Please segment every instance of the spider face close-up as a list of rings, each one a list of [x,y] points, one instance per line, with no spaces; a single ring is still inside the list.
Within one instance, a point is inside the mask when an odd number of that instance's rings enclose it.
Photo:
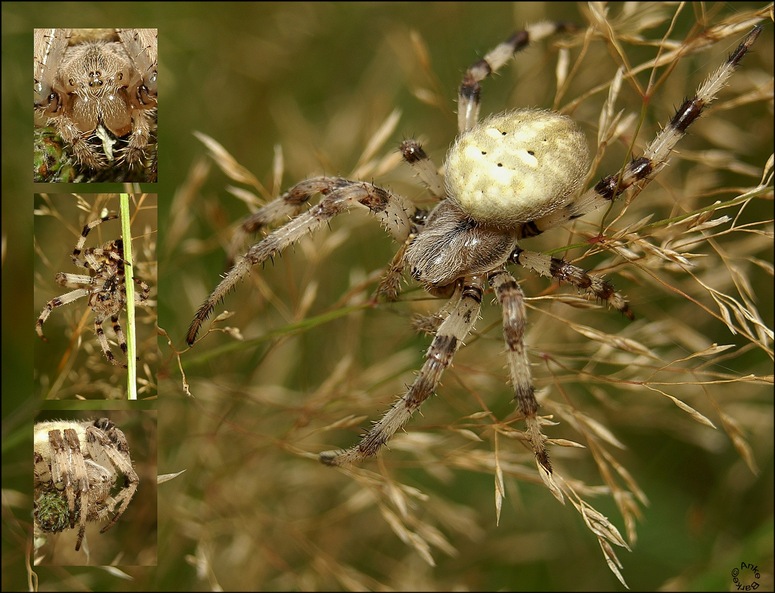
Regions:
[[[72,154],[76,167],[90,174],[117,165],[124,168],[109,174],[104,181],[132,180],[155,181],[155,149],[154,144],[157,98],[157,38],[156,29],[35,29],[34,86],[34,103],[36,122],[39,126],[50,126]],[[46,141],[39,138],[37,144],[44,157],[36,155],[35,181],[73,181],[69,178],[57,179],[59,165],[42,146]]]

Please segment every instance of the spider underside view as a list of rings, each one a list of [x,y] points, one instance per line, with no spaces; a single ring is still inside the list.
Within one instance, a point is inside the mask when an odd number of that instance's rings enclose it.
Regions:
[[[544,109],[515,109],[479,120],[481,82],[504,66],[516,52],[548,36],[575,30],[570,24],[545,22],[531,25],[496,47],[466,70],[458,94],[458,138],[447,153],[443,177],[416,140],[405,140],[400,147],[404,161],[410,165],[437,203],[429,213],[414,206],[410,200],[373,183],[330,176],[313,177],[295,185],[244,221],[239,232],[247,235],[284,223],[247,250],[237,261],[196,312],[185,339],[193,346],[202,325],[218,304],[254,267],[273,258],[300,238],[326,224],[337,215],[356,207],[366,207],[400,246],[376,292],[387,301],[397,299],[401,277],[407,273],[432,295],[449,299],[420,371],[406,391],[351,449],[321,452],[320,461],[338,467],[374,456],[433,393],[458,348],[473,330],[486,289],[491,288],[502,310],[503,333],[514,399],[526,426],[525,441],[535,456],[542,478],[551,479],[552,470],[525,345],[526,314],[523,290],[507,267],[514,264],[571,285],[633,319],[627,300],[607,281],[564,260],[521,248],[521,242],[610,204],[630,188],[646,186],[666,165],[670,154],[692,124],[725,85],[762,30],[757,25],[724,62],[680,107],[641,155],[588,189],[582,186],[590,166],[587,143],[582,131],[569,117]],[[312,197],[321,196],[319,203],[311,205]]]
[[[35,425],[34,467],[35,507],[35,531],[54,533],[79,526],[75,550],[80,550],[84,537],[87,522],[108,522],[101,530],[101,534],[112,527],[125,512],[138,487],[139,478],[133,467],[128,444],[124,433],[106,417],[93,421],[55,421],[41,422]]]
[[[43,331],[43,326],[53,310],[88,296],[88,305],[94,314],[94,330],[104,355],[112,365],[126,367],[112,352],[102,325],[109,319],[118,344],[125,357],[127,353],[127,343],[118,317],[126,304],[125,267],[123,244],[122,239],[111,240],[96,248],[84,248],[89,232],[101,223],[119,218],[116,214],[110,214],[85,224],[71,257],[76,266],[87,270],[89,274],[77,274],[61,272],[56,274],[55,281],[59,285],[73,290],[49,301],[45,306],[36,323],[36,332],[42,340],[47,341]],[[143,281],[134,277],[135,282],[140,288],[140,292],[135,294],[135,299],[138,304],[143,304],[148,298],[151,288]]]

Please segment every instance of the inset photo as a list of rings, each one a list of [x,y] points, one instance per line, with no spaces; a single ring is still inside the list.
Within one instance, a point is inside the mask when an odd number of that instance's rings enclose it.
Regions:
[[[36,394],[45,399],[153,399],[156,395],[156,372],[159,360],[156,315],[157,264],[156,259],[157,222],[157,196],[153,194],[36,194],[35,199],[34,235],[35,253],[35,308],[30,320],[30,331],[36,333],[34,368]],[[127,220],[122,220],[122,211],[127,212]]]
[[[34,488],[33,507],[34,565],[157,565],[157,477],[156,464],[157,424],[156,411],[57,410],[41,412],[34,425],[33,484]]]
[[[34,29],[34,182],[155,182],[157,178],[157,29]]]

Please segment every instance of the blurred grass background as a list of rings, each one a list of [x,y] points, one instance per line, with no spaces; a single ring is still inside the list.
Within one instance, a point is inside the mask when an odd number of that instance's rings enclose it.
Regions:
[[[590,590],[622,588],[605,565],[594,537],[569,505],[560,506],[537,478],[529,456],[519,441],[499,437],[496,444],[505,469],[506,500],[496,527],[492,463],[498,430],[515,424],[496,307],[485,303],[483,318],[434,397],[380,459],[346,474],[317,464],[317,451],[355,443],[360,427],[379,417],[419,367],[429,339],[410,330],[411,315],[439,308],[410,285],[402,302],[369,309],[363,304],[396,247],[366,214],[346,215],[251,276],[221,307],[236,314],[218,325],[236,327],[248,341],[213,332],[181,358],[193,398],[185,395],[177,360],[163,337],[159,385],[159,473],[187,472],[159,488],[159,567],[121,567],[128,581],[105,569],[35,569],[40,590],[344,590]],[[455,92],[465,68],[516,29],[543,18],[589,23],[588,6],[564,3],[218,3],[65,3],[3,3],[3,566],[3,590],[28,589],[32,421],[44,403],[32,395],[34,323],[39,311],[33,308],[33,193],[52,189],[31,184],[30,66],[34,26],[146,26],[160,29],[159,184],[140,188],[159,193],[159,324],[179,351],[193,312],[219,279],[234,226],[250,209],[225,188],[234,184],[212,162],[194,130],[220,142],[264,187],[246,187],[265,198],[312,174],[362,174],[419,201],[421,188],[392,150],[403,137],[418,136],[438,164],[455,135]],[[702,235],[691,227],[651,227],[621,239],[639,258],[633,265],[595,246],[563,254],[583,267],[603,271],[630,300],[638,320],[631,324],[606,309],[581,307],[573,290],[519,271],[528,300],[528,345],[544,409],[561,422],[547,434],[584,443],[588,449],[551,448],[559,472],[626,535],[626,525],[599,473],[606,454],[627,469],[650,504],[638,504],[621,478],[619,494],[641,513],[632,552],[618,552],[630,588],[679,590],[732,589],[731,570],[743,561],[760,565],[763,589],[772,589],[773,533],[772,345],[765,336],[730,333],[702,282],[759,310],[763,325],[772,329],[772,181],[751,203],[723,210],[742,227],[680,248],[679,239]],[[651,60],[675,15],[671,40],[682,40],[714,25],[759,10],[767,15],[763,34],[727,89],[681,144],[666,170],[629,207],[610,233],[651,215],[659,222],[737,196],[758,184],[772,149],[772,21],[764,3],[649,4],[609,5],[609,20],[631,66]],[[484,85],[482,114],[523,105],[563,108],[579,121],[594,146],[599,116],[620,58],[596,37],[582,50],[582,35],[551,40],[528,49]],[[635,143],[638,154],[689,93],[738,45],[741,32],[680,60],[651,96]],[[569,230],[557,230],[525,245],[532,250],[582,243],[598,231],[599,214]],[[624,83],[615,108],[640,117],[649,68]],[[402,117],[373,162],[360,162],[365,147],[397,107]],[[624,160],[634,125],[605,152],[595,178],[617,169]],[[692,275],[646,250],[649,245],[698,253]],[[571,65],[579,68],[559,98],[554,73],[559,45],[570,46]],[[718,430],[701,424],[654,391],[656,387],[684,401],[713,421]],[[755,474],[732,443],[734,421],[759,469]],[[611,344],[612,334],[639,342],[648,355]],[[732,345],[731,350],[683,360],[715,343]],[[607,441],[589,427],[602,426],[616,437]],[[587,326],[602,333],[596,340],[579,333]],[[90,191],[119,191],[120,186],[97,184]]]

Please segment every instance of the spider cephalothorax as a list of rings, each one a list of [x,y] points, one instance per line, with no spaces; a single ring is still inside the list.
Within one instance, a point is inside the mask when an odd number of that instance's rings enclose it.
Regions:
[[[76,161],[93,170],[103,169],[114,159],[112,147],[116,138],[125,138],[120,155],[132,168],[142,163],[151,139],[157,101],[157,42],[155,29],[118,29],[99,34],[79,35],[76,29],[35,29],[35,111],[40,120],[55,127],[65,143],[71,147]]]
[[[55,275],[55,282],[61,286],[76,289],[47,302],[36,323],[36,331],[40,338],[47,341],[43,331],[44,324],[54,309],[84,297],[88,297],[88,304],[94,315],[94,328],[102,350],[110,363],[119,366],[127,366],[117,360],[111,350],[102,325],[107,319],[111,320],[113,329],[123,354],[127,354],[127,344],[118,318],[126,303],[125,268],[123,241],[119,239],[109,241],[97,248],[84,248],[89,231],[101,223],[119,218],[114,213],[86,224],[71,256],[74,265],[89,270],[89,274],[76,274],[60,272]],[[135,281],[142,290],[136,294],[136,301],[142,303],[147,300],[150,290],[149,285],[135,277]]]
[[[139,479],[133,467],[125,434],[106,417],[93,421],[48,421],[35,424],[34,445],[34,460],[35,518],[36,528],[44,532],[59,532],[79,526],[75,549],[80,550],[87,522],[110,522],[101,529],[103,533],[114,525],[126,510],[138,487]]]
[[[498,114],[478,122],[480,83],[507,62],[513,54],[531,42],[573,28],[561,23],[539,23],[513,35],[468,69],[458,92],[458,139],[447,154],[443,178],[416,140],[401,143],[402,158],[413,167],[438,204],[427,216],[404,198],[372,183],[335,177],[316,177],[301,182],[245,220],[241,232],[255,232],[267,226],[290,220],[251,247],[236,263],[198,310],[187,333],[187,342],[193,345],[201,326],[217,304],[253,267],[270,259],[304,235],[326,224],[332,217],[357,206],[366,206],[401,246],[377,292],[389,299],[396,298],[400,276],[406,271],[432,294],[450,298],[418,376],[388,412],[370,428],[357,445],[346,450],[322,452],[319,459],[328,465],[343,465],[375,455],[434,391],[456,351],[473,329],[488,285],[503,310],[503,333],[515,400],[527,426],[526,438],[545,479],[552,474],[524,341],[526,320],[523,290],[507,268],[511,263],[570,284],[632,318],[628,303],[607,281],[563,260],[523,249],[518,243],[610,203],[634,184],[645,185],[665,166],[672,149],[728,80],[761,31],[757,26],[721,66],[679,109],[642,155],[585,191],[583,185],[590,164],[585,136],[570,118],[549,110],[521,109]],[[315,194],[323,196],[318,204],[308,207]]]

